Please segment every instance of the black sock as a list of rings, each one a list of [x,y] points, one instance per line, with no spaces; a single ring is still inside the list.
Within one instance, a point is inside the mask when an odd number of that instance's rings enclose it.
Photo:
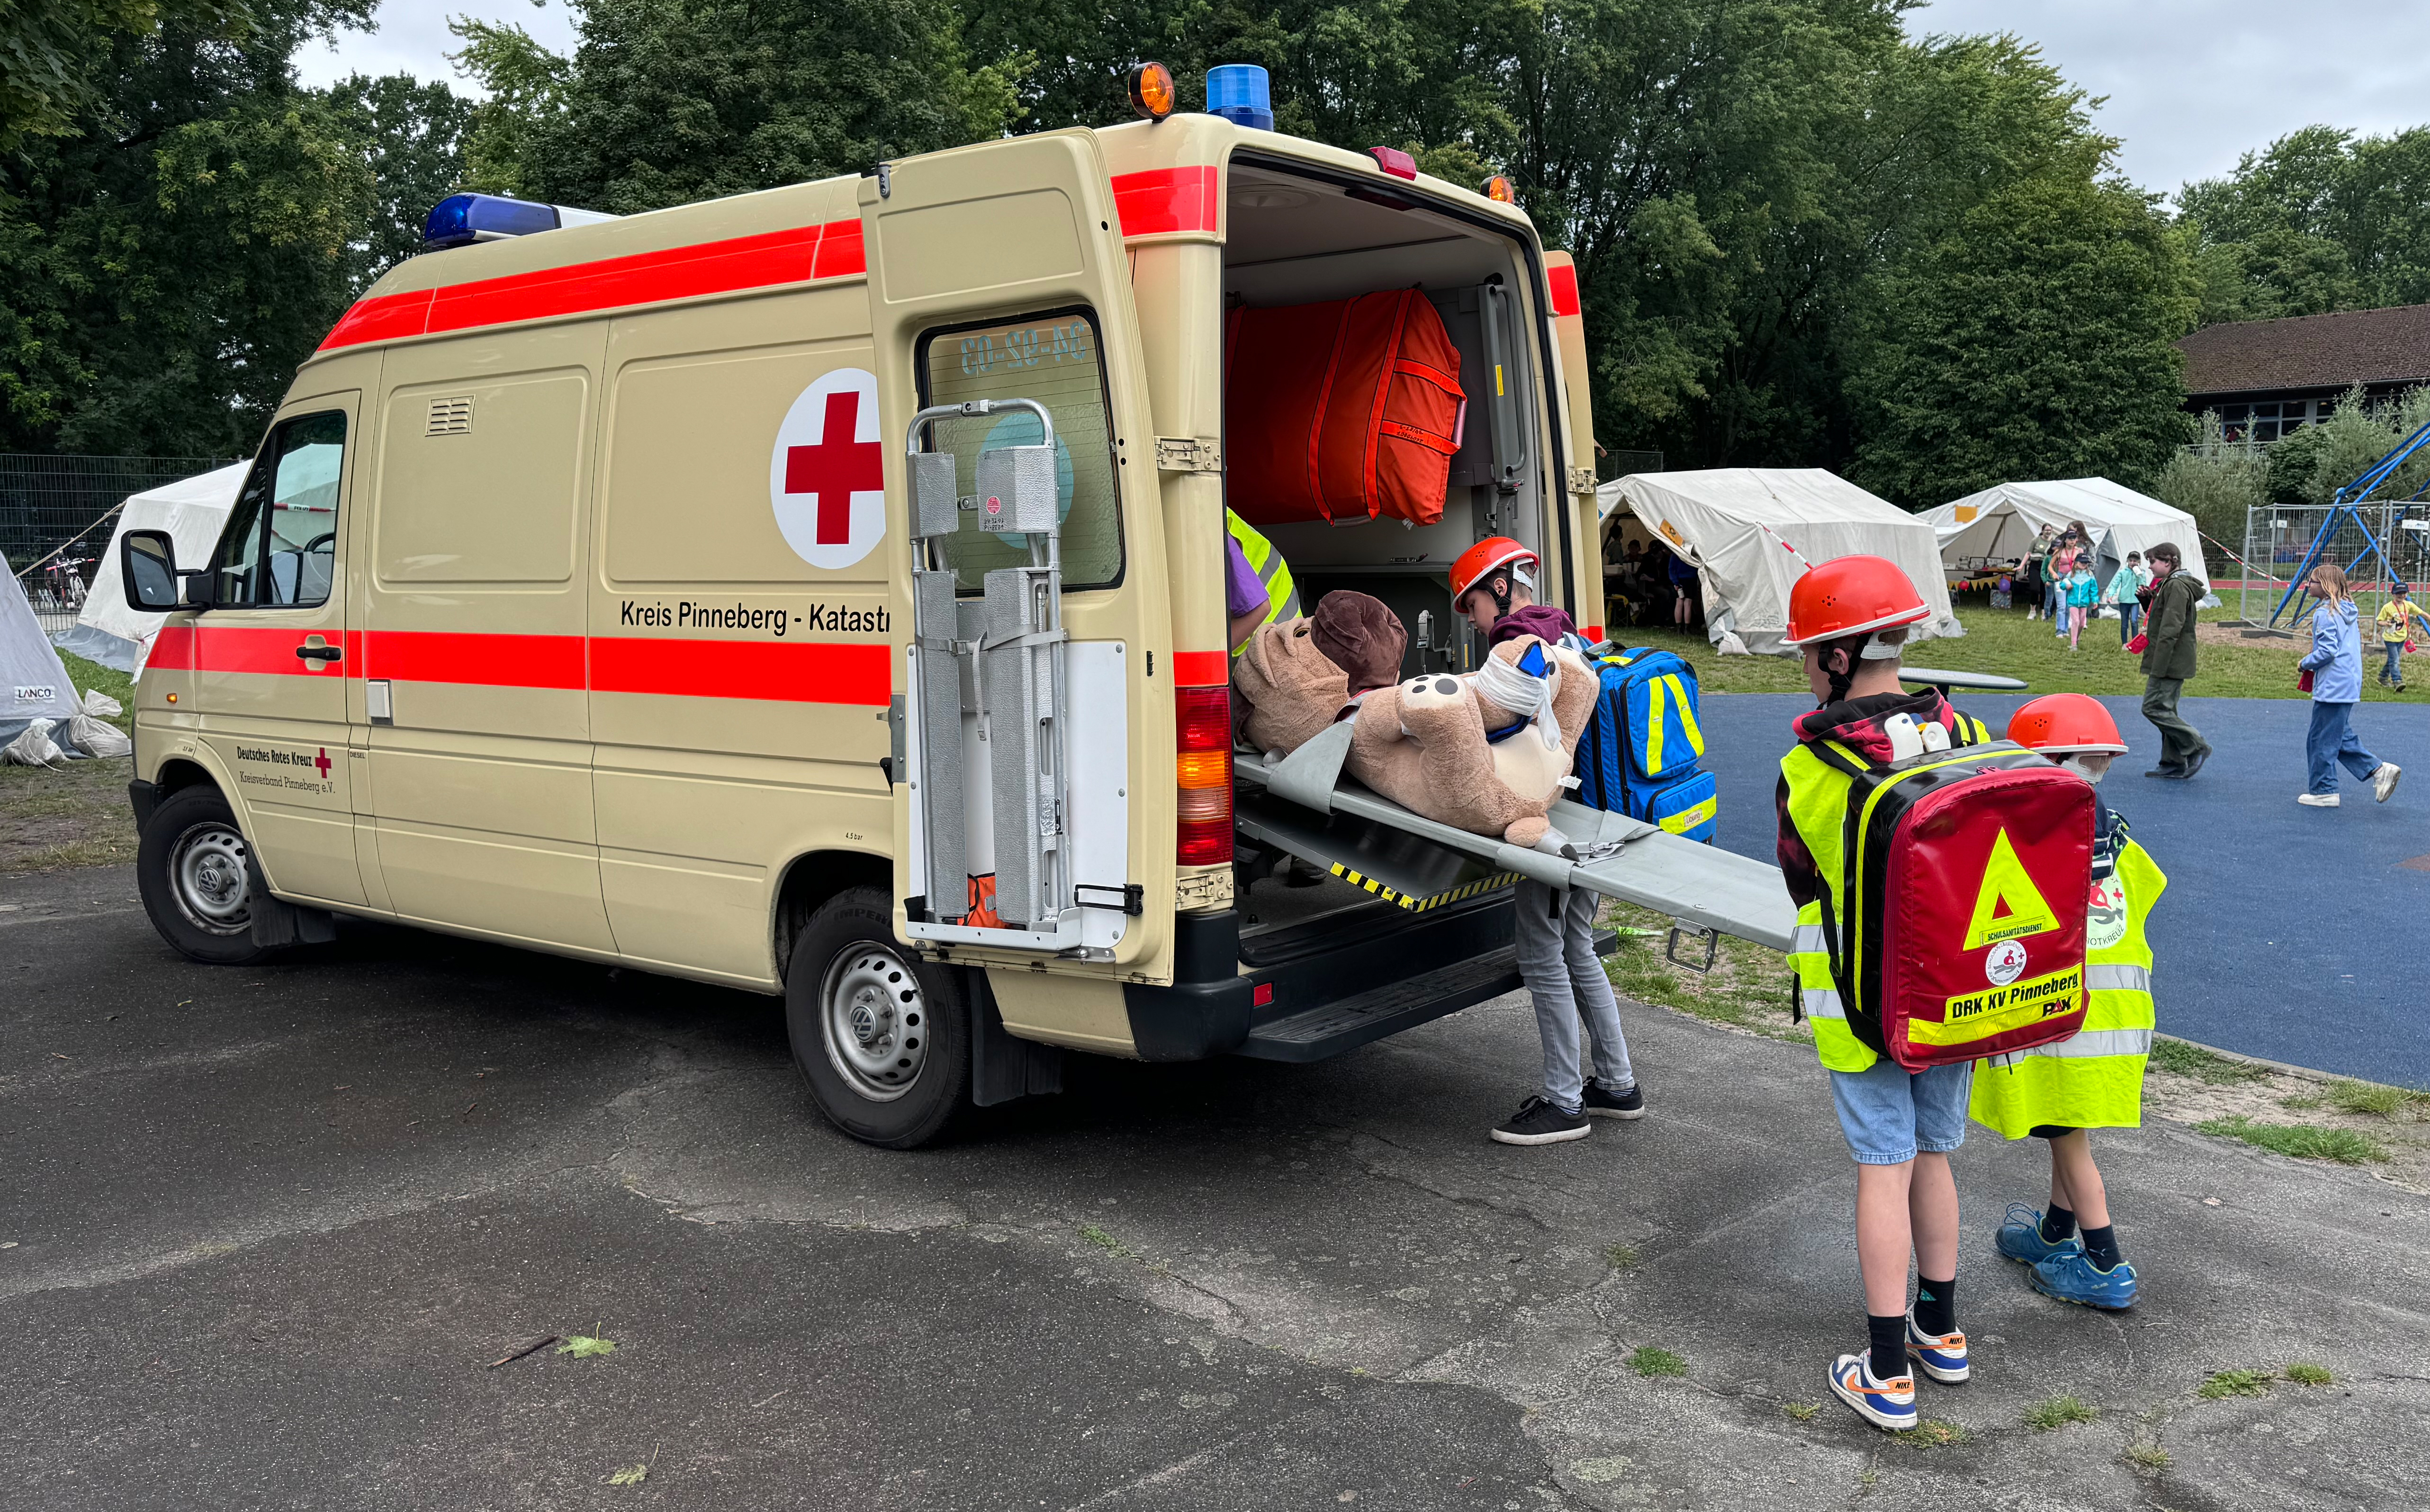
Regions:
[[[2072,1211],[2053,1204],[2044,1214],[2039,1232],[2044,1242],[2054,1244],[2063,1241],[2076,1232],[2075,1217]]]
[[[2093,1266],[2105,1271],[2114,1269],[2121,1259],[2121,1252],[2115,1238],[2114,1225],[2105,1225],[2098,1228],[2087,1227],[2081,1231],[2086,1255]]]
[[[1955,1280],[1929,1280],[1919,1275],[1918,1289],[1914,1311],[1915,1323],[1922,1332],[1935,1336],[1947,1335],[1955,1330],[1954,1308]]]
[[[1868,1314],[1868,1326],[1871,1342],[1871,1369],[1875,1379],[1886,1382],[1908,1374],[1906,1337],[1906,1319],[1900,1315],[1882,1317]]]

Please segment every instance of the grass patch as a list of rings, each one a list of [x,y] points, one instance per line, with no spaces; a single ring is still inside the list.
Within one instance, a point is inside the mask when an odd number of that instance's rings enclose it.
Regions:
[[[2387,1160],[2387,1153],[2377,1142],[2353,1130],[2308,1124],[2264,1124],[2239,1115],[2196,1123],[2197,1131],[2215,1136],[2239,1139],[2262,1149],[2297,1158],[2319,1159],[2352,1165]]]
[[[1969,1435],[1962,1425],[1945,1420],[1928,1419],[1922,1421],[1916,1428],[1890,1433],[1890,1437],[1911,1448],[1925,1449],[1954,1446],[1965,1442]]]
[[[1106,1230],[1092,1223],[1085,1223],[1078,1226],[1078,1234],[1085,1240],[1117,1258],[1131,1258],[1131,1253],[1124,1244]]]
[[[2335,1384],[2336,1377],[2327,1368],[2313,1363],[2298,1362],[2288,1365],[2282,1373],[2289,1382],[2307,1387],[2324,1387]]]
[[[72,760],[61,769],[0,766],[0,872],[44,871],[133,861],[138,841],[126,792],[132,763],[128,757]],[[124,674],[63,653],[61,660],[77,693],[94,688],[118,699],[127,711],[110,722],[123,731],[131,727],[132,682]]]
[[[1671,921],[1666,915],[1613,902],[1603,915],[1606,924],[1656,931],[1644,936],[1623,935],[1617,952],[1604,959],[1605,970],[1619,996],[1673,1008],[1699,1018],[1777,1039],[1810,1043],[1810,1029],[1791,1018],[1789,997],[1794,979],[1782,954],[1749,941],[1723,936],[1712,971],[1703,974],[1669,962],[1664,955]],[[1682,955],[1701,956],[1702,945],[1682,944]]]
[[[2430,1094],[2402,1088],[2340,1078],[2328,1083],[2324,1096],[2330,1105],[2345,1113],[2392,1119],[2410,1108],[2430,1105]]]
[[[2178,1040],[2155,1038],[2152,1043],[2149,1064],[2176,1074],[2188,1076],[2211,1085],[2231,1085],[2259,1080],[2270,1074],[2265,1068],[2219,1055],[2203,1048]]]
[[[2049,1431],[2073,1423],[2089,1422],[2097,1417],[2097,1410],[2073,1395],[2062,1393],[2032,1404],[2023,1411],[2022,1420],[2025,1426],[2038,1431]]]
[[[1627,1363],[1642,1378],[1686,1376],[1689,1366],[1682,1355],[1656,1346],[1641,1346],[1631,1354]]]
[[[1635,1246],[1625,1243],[1614,1243],[1606,1247],[1605,1257],[1612,1270],[1624,1271],[1634,1268],[1639,1261],[1639,1253]]]
[[[2267,1393],[2275,1376],[2272,1371],[2254,1369],[2231,1369],[2214,1372],[2197,1388],[2197,1395],[2204,1400],[2222,1400],[2237,1397],[2258,1397]]]
[[[1800,1423],[1810,1422],[1820,1411],[1819,1404],[1805,1402],[1790,1402],[1783,1404],[1784,1415]]]
[[[2117,622],[2094,620],[2084,630],[2081,652],[2070,653],[2046,621],[2028,621],[2025,609],[1991,610],[1976,598],[1955,606],[1967,634],[1959,639],[1927,640],[1914,649],[1910,659],[1921,666],[2016,676],[2027,682],[2032,693],[2065,692],[2139,696],[2145,689],[2139,657],[2120,649]],[[2200,696],[2288,699],[2305,697],[2295,689],[2295,662],[2308,641],[2267,638],[2220,644],[2205,639],[2198,650],[2199,671],[2186,690]],[[1614,626],[1607,632],[1626,645],[1644,645],[1675,652],[1692,662],[1706,692],[1806,692],[1801,662],[1786,656],[1722,656],[1700,631],[1685,634],[1670,628]],[[2366,679],[2365,701],[2423,702],[2430,692],[2396,693]],[[2236,624],[2235,594],[2227,593],[2223,607],[2200,613],[2203,625]],[[2156,749],[2148,728],[2135,739],[2139,752]]]
[[[2124,1457],[2139,1473],[2156,1475],[2168,1470],[2172,1463],[2172,1457],[2167,1451],[2156,1443],[2139,1443],[2124,1450]]]

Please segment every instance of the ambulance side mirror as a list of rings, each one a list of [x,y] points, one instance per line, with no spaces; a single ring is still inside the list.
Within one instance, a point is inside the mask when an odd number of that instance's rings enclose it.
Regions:
[[[125,598],[134,607],[154,612],[169,612],[180,607],[179,582],[171,537],[163,531],[130,531],[122,538],[122,569]]]

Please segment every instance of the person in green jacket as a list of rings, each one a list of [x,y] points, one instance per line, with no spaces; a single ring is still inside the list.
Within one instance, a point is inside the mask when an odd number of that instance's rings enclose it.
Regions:
[[[2159,732],[2162,749],[2157,765],[2146,776],[2181,780],[2194,777],[2213,750],[2177,710],[2184,683],[2195,675],[2197,667],[2196,606],[2205,591],[2203,584],[2183,571],[2180,547],[2167,540],[2152,547],[2147,559],[2154,574],[2140,670],[2147,676],[2141,713]]]
[[[2155,1020],[2151,986],[2152,955],[2144,924],[2168,881],[2116,812],[2097,804],[2092,878],[2088,910],[2085,1023],[2071,1038],[1978,1061],[1970,1092],[1970,1116],[2012,1141],[2030,1137],[2048,1141],[2051,1193],[2046,1210],[2012,1204],[1995,1239],[2000,1254],[2028,1267],[2032,1288],[2063,1301],[2113,1311],[2133,1305],[2139,1289],[2136,1269],[2122,1258],[2088,1130],[2140,1125],[2142,1083]],[[2005,739],[2040,753],[2096,786],[2126,746],[2108,712],[2097,700],[2082,694],[2054,694],[2029,701],[2012,715]]]

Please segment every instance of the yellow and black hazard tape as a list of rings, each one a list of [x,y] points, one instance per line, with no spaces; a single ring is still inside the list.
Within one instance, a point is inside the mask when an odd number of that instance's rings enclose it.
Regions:
[[[1475,896],[1520,881],[1519,873],[1507,872],[1488,876],[1430,896],[1419,897],[1401,892],[1337,862],[1330,867],[1332,874],[1410,911],[1423,911]]]

